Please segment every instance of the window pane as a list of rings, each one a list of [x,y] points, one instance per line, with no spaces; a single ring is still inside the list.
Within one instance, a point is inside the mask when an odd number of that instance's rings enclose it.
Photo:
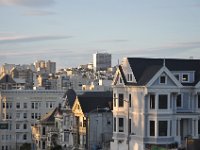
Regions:
[[[159,109],[167,109],[168,107],[167,95],[159,95]]]
[[[182,81],[189,81],[188,74],[183,74],[182,79]]]
[[[159,121],[159,131],[158,135],[161,136],[167,136],[167,123],[169,122],[165,121]]]
[[[128,128],[130,134],[131,132],[131,119],[129,119],[129,125]]]
[[[166,77],[165,76],[161,76],[160,79],[160,83],[164,83],[162,84],[166,83]]]
[[[131,94],[129,94],[129,107],[131,107],[131,98],[132,100]]]
[[[177,96],[176,105],[177,107],[181,107],[182,105],[181,95],[180,94]]]
[[[200,120],[198,120],[198,134],[200,134]]]
[[[198,95],[198,108],[200,108],[200,95]]]
[[[150,95],[150,109],[155,109],[155,95]]]
[[[123,99],[124,101],[124,95],[123,94],[119,94],[119,104],[118,102],[119,107],[123,107],[124,103]]]
[[[119,132],[124,132],[124,118],[119,118]]]
[[[116,132],[116,118],[114,116],[114,132]]]
[[[114,99],[113,98],[114,107],[116,107],[116,93],[114,93],[113,97]]]
[[[150,136],[155,136],[155,121],[150,121]]]

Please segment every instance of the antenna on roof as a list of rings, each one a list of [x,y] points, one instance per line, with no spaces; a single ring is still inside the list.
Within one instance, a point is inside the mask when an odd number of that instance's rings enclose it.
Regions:
[[[163,66],[165,66],[165,57],[163,60]]]

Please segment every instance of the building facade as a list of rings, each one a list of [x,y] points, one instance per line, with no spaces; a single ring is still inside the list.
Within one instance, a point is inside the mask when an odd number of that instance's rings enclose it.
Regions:
[[[200,88],[200,60],[180,59],[161,59],[139,58],[125,58],[119,66],[116,72],[113,82],[113,142],[111,142],[111,149],[114,150],[118,149],[123,150],[127,149],[138,150],[150,149],[153,147],[164,147],[168,149],[180,147],[186,147],[185,143],[188,136],[193,139],[198,139],[200,131],[200,94],[199,96]]]
[[[107,70],[107,69],[111,67],[111,54],[107,53],[96,53],[94,54],[93,55],[93,66],[94,72]]]
[[[4,90],[0,91],[0,126],[6,125],[0,129],[0,149],[4,149],[13,150],[19,149],[20,146],[25,143],[32,143],[31,130],[31,126],[35,124],[37,119],[39,119],[41,115],[43,115],[57,107],[59,102],[61,102],[64,91],[50,90]]]

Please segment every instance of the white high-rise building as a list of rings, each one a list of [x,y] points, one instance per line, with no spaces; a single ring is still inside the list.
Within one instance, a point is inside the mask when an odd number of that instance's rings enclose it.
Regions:
[[[57,104],[61,102],[62,102],[62,98],[64,94],[65,91],[61,90],[60,91],[56,90],[4,90],[0,92],[0,149],[9,150],[15,150],[19,149],[19,147],[25,143],[32,143],[31,126],[35,124],[36,120],[40,118],[40,116],[41,116],[52,110],[59,105]]]
[[[111,54],[107,53],[100,53],[96,52],[98,53],[93,54],[93,68],[95,72],[98,71],[106,70],[111,67]]]

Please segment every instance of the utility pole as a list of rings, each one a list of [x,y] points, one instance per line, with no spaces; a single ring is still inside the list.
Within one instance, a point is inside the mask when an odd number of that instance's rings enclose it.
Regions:
[[[127,103],[127,144],[128,150],[130,150],[130,143],[129,145],[130,136],[129,129],[130,131],[129,120],[129,103],[131,103],[127,100],[123,100]]]

